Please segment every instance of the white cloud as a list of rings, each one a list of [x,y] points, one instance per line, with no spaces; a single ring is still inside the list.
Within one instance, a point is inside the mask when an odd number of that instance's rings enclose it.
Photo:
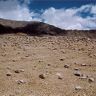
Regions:
[[[2,18],[14,20],[28,20],[26,21],[34,20],[32,17],[33,15],[35,17],[35,14],[37,16],[37,14],[33,12],[30,12],[30,11],[27,6],[22,6],[20,5],[18,0],[5,0],[7,1],[2,0],[1,2],[0,0],[0,18]],[[37,20],[41,21],[37,18],[38,19],[35,18],[35,20]],[[24,0],[26,1],[28,0]],[[28,3],[27,1],[26,3]],[[24,3],[25,5],[25,2]]]
[[[92,6],[92,8],[91,13],[93,13],[96,17],[96,6]]]
[[[79,7],[81,8],[76,8],[62,9],[56,9],[52,7],[48,9],[46,9],[43,13],[41,17],[46,21],[44,22],[54,25],[63,29],[96,29],[96,21],[95,23],[96,19],[96,13],[95,9],[96,11],[96,6],[94,5],[85,5],[83,6]],[[90,15],[92,12],[94,16],[92,18],[89,14],[89,16],[86,16],[86,18],[83,17],[79,14],[82,14],[82,12],[89,12]]]
[[[0,18],[10,19],[15,20],[22,20],[33,21],[31,20],[40,21],[44,21],[44,22],[49,24],[54,25],[63,29],[96,29],[96,5],[91,5],[93,4],[88,5],[84,5],[79,8],[73,8],[63,9],[65,8],[58,9],[51,7],[47,9],[44,10],[44,9],[39,12],[41,13],[37,13],[33,11],[30,12],[29,8],[28,7],[28,3],[29,5],[32,0],[20,0],[23,1],[23,4],[20,4],[19,0],[1,0],[0,3]],[[85,18],[81,16],[83,11],[83,13],[85,12],[86,14],[86,12],[93,15],[91,18],[91,16],[87,14],[87,16]]]

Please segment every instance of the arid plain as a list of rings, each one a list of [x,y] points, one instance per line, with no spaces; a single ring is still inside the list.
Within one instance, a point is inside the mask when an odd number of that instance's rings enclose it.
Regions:
[[[41,36],[43,37],[35,36],[28,36],[24,34],[2,34],[4,35],[0,35],[0,96],[96,96],[96,45],[96,39],[92,39],[85,37],[81,38],[83,37],[59,36]],[[77,75],[74,73],[78,73]],[[39,76],[42,75],[41,77]]]

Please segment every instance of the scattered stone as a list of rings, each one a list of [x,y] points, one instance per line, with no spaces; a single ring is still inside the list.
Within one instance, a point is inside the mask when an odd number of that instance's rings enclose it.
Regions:
[[[82,75],[80,71],[77,71],[73,73],[75,74],[73,75],[77,76],[81,76]]]
[[[94,78],[92,78],[92,77],[87,80],[90,82],[94,82],[95,81]]]
[[[20,69],[18,70],[13,71],[16,73],[24,72],[24,69]]]
[[[61,60],[60,58],[60,61],[64,61],[63,57]]]
[[[63,66],[66,68],[68,68],[71,67],[67,64]]]
[[[29,57],[29,55],[24,56],[27,57]]]
[[[64,54],[66,52],[63,50],[60,52]]]
[[[23,72],[24,72],[24,69],[21,69],[18,71]]]
[[[20,73],[20,70],[16,70],[13,72],[17,73]]]
[[[22,84],[27,83],[23,80],[17,80],[18,85],[19,84]]]
[[[39,78],[44,79],[45,79],[45,74],[41,74],[40,73]]]
[[[13,74],[11,72],[7,72],[6,75],[7,76],[11,76]]]
[[[81,79],[87,79],[87,76],[83,74],[80,78]]]
[[[83,63],[82,65],[81,63],[81,66],[85,66],[87,65]]]
[[[51,66],[51,64],[48,64],[48,66]]]
[[[81,90],[83,88],[81,86],[77,86],[76,85],[75,90]]]
[[[16,62],[16,60],[11,60],[14,62]]]
[[[58,79],[63,79],[62,75],[60,73],[56,73],[56,74],[58,77]]]
[[[12,68],[8,66],[8,67],[5,68],[10,69]]]
[[[78,68],[73,69],[77,71],[80,69]]]
[[[53,48],[53,50],[57,50],[57,48]]]

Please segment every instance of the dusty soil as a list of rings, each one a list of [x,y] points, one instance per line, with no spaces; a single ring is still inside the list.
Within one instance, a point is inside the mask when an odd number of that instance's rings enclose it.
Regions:
[[[33,36],[29,36],[17,34],[6,34],[4,35],[0,35],[0,96],[96,96],[96,40],[95,38],[91,39],[86,37],[74,37],[68,36],[70,37],[64,36],[45,36],[41,37]],[[82,74],[88,76],[84,79],[80,79],[80,76],[75,76],[74,73],[77,68]],[[44,74],[46,78],[42,79],[39,76],[40,74]],[[20,70],[22,69],[23,71],[19,73],[17,72],[16,74],[15,70]],[[77,90],[75,90],[76,86],[80,86],[82,88]],[[89,82],[89,78],[93,78],[94,80],[93,82]],[[57,74],[61,75],[62,79],[58,78]],[[64,65],[68,64],[69,68],[65,68]],[[9,76],[5,75],[9,72],[11,76]],[[23,81],[19,84],[18,82],[19,80]],[[84,64],[86,65],[81,65]]]

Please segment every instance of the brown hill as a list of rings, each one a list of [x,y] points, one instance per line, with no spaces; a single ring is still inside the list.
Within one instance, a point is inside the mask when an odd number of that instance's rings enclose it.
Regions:
[[[66,35],[70,36],[68,35],[73,36],[87,36],[92,38],[94,37],[95,39],[96,35],[96,30],[64,30],[54,26],[41,22],[33,21],[27,22],[29,21],[16,21],[10,20],[0,19],[0,34],[11,33],[18,33],[20,32],[25,33],[29,35],[38,35],[36,36],[41,35]]]

